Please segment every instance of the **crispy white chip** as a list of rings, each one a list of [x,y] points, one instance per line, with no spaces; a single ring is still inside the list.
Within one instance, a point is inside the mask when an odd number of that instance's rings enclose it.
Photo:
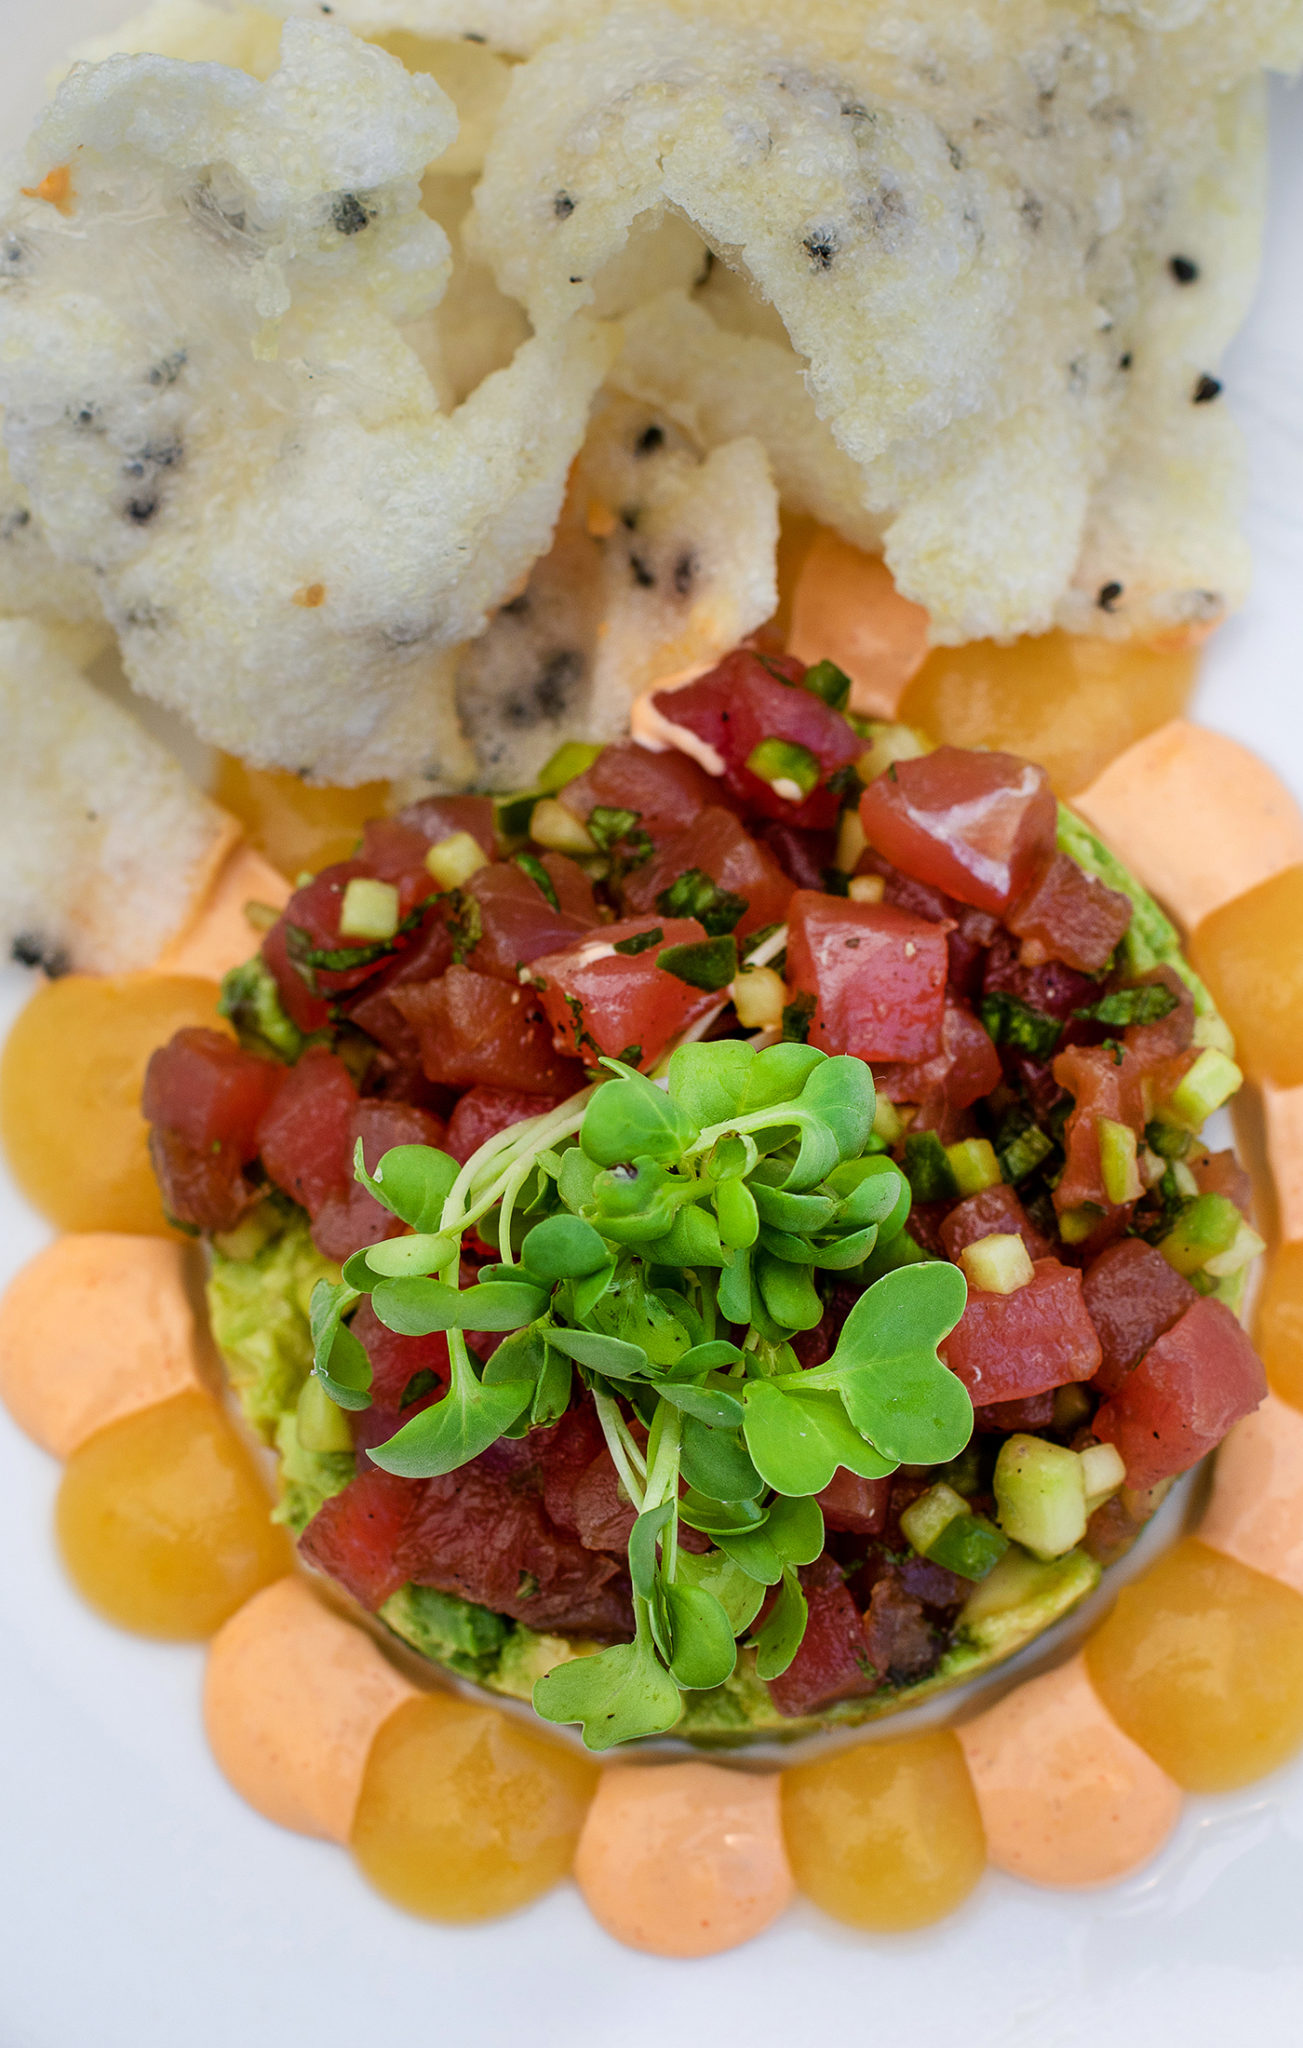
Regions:
[[[499,612],[486,635],[462,652],[457,699],[482,781],[497,787],[524,787],[562,740],[574,733],[605,741],[625,732],[632,698],[659,677],[714,660],[774,612],[778,502],[763,450],[752,438],[730,440],[706,455],[663,414],[628,398],[605,399],[575,470],[554,545],[519,596]]]
[[[0,755],[0,946],[28,962],[111,973],[146,966],[185,922],[200,891],[233,837],[232,821],[193,786],[170,754],[121,708],[98,693],[61,650],[56,637],[31,621],[0,621],[0,726],[5,743]]]
[[[75,62],[98,62],[117,54],[156,54],[190,61],[219,62],[265,79],[276,67],[282,23],[278,14],[235,0],[229,5],[212,4],[212,0],[154,0],[106,34],[77,43],[55,76],[60,80]]]
[[[31,147],[28,180],[44,196],[16,198],[5,226],[16,252],[0,300],[0,392],[10,464],[55,555],[95,574],[134,686],[185,715],[206,738],[248,759],[347,783],[420,768],[451,782],[469,769],[449,701],[446,651],[477,632],[547,548],[594,392],[610,360],[615,337],[585,320],[531,340],[448,415],[407,333],[437,305],[450,269],[447,237],[419,207],[421,173],[453,135],[456,116],[439,87],[338,27],[286,23],[281,67],[265,85],[233,70],[128,56],[73,72],[44,118]]]
[[[335,0],[333,11],[337,17],[362,35],[377,36],[390,31],[404,31],[422,39],[468,39],[516,57],[530,53],[550,37],[580,24],[601,11],[605,0]],[[320,16],[320,0],[271,0],[282,15]]]
[[[468,253],[460,231],[470,208],[475,181],[472,176],[449,176],[436,169],[423,181],[424,208],[448,234],[453,268],[444,298],[424,319],[405,328],[405,337],[421,354],[445,411],[461,403],[488,375],[507,368],[531,331],[521,305],[500,292],[490,266]]]
[[[1262,61],[1296,56],[1303,30],[1301,4],[1097,8],[1023,0],[903,8],[821,0],[798,11],[767,0],[677,8],[643,1],[600,8],[567,34],[552,11],[534,55],[517,67],[477,193],[473,239],[543,333],[584,305],[633,228],[673,207],[774,306],[801,358],[816,409],[860,475],[860,516],[879,525],[898,585],[931,611],[938,641],[1044,629],[1065,604],[1075,574],[1127,581],[1096,566],[1109,534],[1118,534],[1135,593],[1124,620],[1130,630],[1168,624],[1206,605],[1205,561],[1220,556],[1219,597],[1238,595],[1241,563],[1221,519],[1204,531],[1212,489],[1193,512],[1185,487],[1209,440],[1222,478],[1226,431],[1193,414],[1189,356],[1207,376],[1246,304],[1245,264],[1211,265],[1187,303],[1179,350],[1154,297],[1184,290],[1170,270],[1190,191],[1219,189],[1243,239],[1253,240],[1261,131],[1243,112],[1239,78]],[[1137,405],[1133,372],[1142,348],[1152,356]]]
[[[0,614],[30,614],[46,622],[78,625],[102,619],[102,612],[92,575],[86,569],[58,560],[32,512],[29,497],[13,477],[0,444]]]
[[[457,109],[458,133],[440,157],[438,168],[443,174],[456,175],[479,171],[510,82],[510,66],[479,42],[420,37],[399,30],[373,38],[398,58],[408,70],[433,76]]]
[[[863,507],[861,472],[817,415],[805,384],[802,363],[786,340],[732,331],[716,323],[704,306],[682,291],[669,291],[630,310],[623,322],[624,345],[611,378],[620,388],[664,410],[704,446],[712,447],[739,436],[754,436],[766,449],[784,506],[835,528],[860,546],[875,550],[881,543],[882,522]]]

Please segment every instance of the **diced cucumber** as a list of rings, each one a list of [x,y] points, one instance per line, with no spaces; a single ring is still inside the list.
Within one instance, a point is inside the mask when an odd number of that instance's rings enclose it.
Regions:
[[[961,1577],[976,1582],[983,1581],[1009,1549],[1009,1539],[984,1516],[969,1512],[950,1521],[943,1529],[927,1553],[929,1560]]]
[[[881,1140],[888,1148],[894,1147],[905,1134],[905,1123],[895,1105],[880,1093],[876,1097],[873,1130],[874,1136]]]
[[[1183,1159],[1191,1147],[1192,1135],[1188,1129],[1158,1115],[1147,1124],[1145,1135],[1148,1146],[1164,1160],[1173,1161]]]
[[[563,743],[546,762],[538,776],[539,788],[544,794],[554,794],[591,767],[602,750],[602,744],[570,740]]]
[[[1012,1185],[1016,1185],[1034,1171],[1054,1149],[1053,1141],[1037,1125],[1029,1124],[1004,1144],[997,1154],[1003,1179]]]
[[[1081,1541],[1086,1528],[1086,1500],[1081,1459],[1075,1453],[1039,1438],[1020,1434],[1007,1438],[997,1458],[994,1479],[999,1525],[1006,1535],[1045,1561],[1063,1555]]]
[[[973,1195],[999,1183],[1001,1178],[1000,1168],[993,1145],[987,1138],[970,1138],[945,1146],[945,1153],[961,1195],[966,1196]]]
[[[469,831],[458,831],[428,849],[424,859],[426,869],[442,890],[451,890],[460,886],[488,862],[478,840]]]
[[[529,835],[532,840],[546,849],[569,855],[590,854],[597,850],[595,842],[584,824],[554,797],[546,796],[534,804],[529,819]]]
[[[963,1496],[942,1480],[911,1504],[901,1515],[901,1529],[917,1553],[962,1577],[977,1581],[986,1577],[1008,1548],[1008,1539],[985,1518],[974,1514]]]
[[[1110,1443],[1099,1443],[1088,1447],[1079,1454],[1086,1500],[1086,1510],[1089,1515],[1124,1484],[1126,1475],[1124,1462],[1116,1447]]]
[[[869,745],[855,763],[857,775],[867,784],[898,761],[918,758],[931,751],[931,744],[909,726],[869,720],[867,728]]]
[[[1187,1277],[1205,1269],[1209,1260],[1230,1250],[1238,1236],[1243,1220],[1235,1204],[1222,1194],[1205,1194],[1195,1197],[1181,1213],[1175,1225],[1160,1242],[1158,1248],[1171,1266]]]
[[[500,839],[509,842],[527,837],[532,813],[541,792],[532,790],[494,798],[495,825]]]
[[[1235,1238],[1226,1250],[1206,1260],[1202,1272],[1218,1280],[1222,1280],[1238,1273],[1266,1249],[1265,1240],[1242,1218]]]
[[[1216,1046],[1209,1046],[1203,1050],[1172,1093],[1167,1106],[1176,1117],[1194,1130],[1198,1130],[1209,1116],[1236,1093],[1243,1081],[1242,1071],[1227,1054]]]
[[[917,1201],[921,1202],[955,1197],[960,1192],[952,1167],[943,1144],[934,1130],[909,1133],[905,1141],[905,1172]]]
[[[745,765],[749,771],[770,785],[778,795],[790,801],[798,802],[813,790],[820,778],[820,765],[814,753],[799,743],[772,736],[761,740],[748,756]]]
[[[1034,1279],[1034,1267],[1021,1237],[1016,1233],[993,1233],[963,1248],[959,1255],[959,1263],[971,1284],[980,1290],[1002,1294],[1010,1294],[1029,1284]]]
[[[902,1512],[900,1520],[902,1530],[914,1549],[921,1555],[926,1556],[949,1523],[970,1513],[966,1499],[942,1480],[935,1484]]]
[[[346,1414],[332,1401],[320,1379],[310,1373],[299,1395],[296,1410],[296,1428],[298,1441],[304,1450],[320,1453],[349,1453],[354,1449],[351,1429]]]
[[[846,893],[850,900],[858,902],[881,902],[885,894],[885,883],[883,877],[871,873],[862,875],[852,875],[848,881]]]
[[[1139,1199],[1142,1189],[1138,1166],[1136,1133],[1128,1126],[1109,1118],[1099,1117],[1097,1124],[1102,1176],[1106,1193],[1110,1202],[1120,1205]]]
[[[353,877],[346,885],[341,905],[338,930],[340,938],[375,942],[394,937],[399,921],[399,892],[393,884],[368,877]]]
[[[853,874],[860,858],[867,846],[867,838],[857,807],[853,806],[840,814],[835,862],[840,871],[849,875]]]
[[[1058,1220],[1059,1236],[1065,1244],[1078,1244],[1089,1238],[1101,1220],[1104,1212],[1095,1204],[1084,1203],[1060,1213]]]

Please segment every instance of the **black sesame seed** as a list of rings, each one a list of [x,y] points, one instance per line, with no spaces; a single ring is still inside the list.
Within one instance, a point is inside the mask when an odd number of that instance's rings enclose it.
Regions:
[[[691,591],[697,575],[698,563],[694,552],[686,551],[676,561],[673,572],[673,586],[677,595],[686,597]]]
[[[331,214],[332,225],[339,233],[350,236],[364,230],[374,217],[374,209],[369,209],[354,193],[343,193],[335,200]]]
[[[20,507],[0,520],[0,540],[8,540],[31,523],[31,514],[26,507]]]
[[[1170,259],[1169,268],[1174,279],[1178,284],[1183,286],[1191,284],[1199,278],[1199,266],[1191,259],[1182,255],[1175,255]]]
[[[1192,402],[1196,404],[1205,404],[1214,401],[1220,394],[1223,387],[1219,380],[1205,373],[1198,379],[1192,394]]]
[[[639,457],[644,457],[658,450],[664,445],[665,439],[664,429],[659,425],[654,423],[647,426],[637,437],[634,444],[634,454]]]
[[[644,589],[654,588],[656,582],[656,575],[641,556],[631,553],[629,560],[634,581],[637,586]]]
[[[158,510],[159,501],[156,495],[146,498],[135,498],[130,500],[126,508],[127,516],[136,524],[143,525],[149,522]]]
[[[1126,351],[1118,359],[1117,367],[1123,371],[1128,371],[1132,368],[1133,358],[1131,351]]]
[[[556,193],[552,202],[554,215],[560,220],[568,218],[575,210],[576,202],[569,194],[562,190]]]
[[[19,965],[31,968],[42,968],[50,979],[57,978],[69,972],[70,962],[65,949],[42,940],[38,934],[21,933],[11,942],[11,958]]]
[[[169,386],[175,383],[187,361],[187,351],[182,347],[157,363],[149,370],[147,380],[152,387],[159,388]]]
[[[831,270],[838,249],[837,239],[830,232],[822,231],[803,238],[802,245],[814,269],[825,271]]]
[[[1117,603],[1123,594],[1124,587],[1120,582],[1110,581],[1101,586],[1097,595],[1097,605],[1107,613],[1112,613],[1116,608]]]

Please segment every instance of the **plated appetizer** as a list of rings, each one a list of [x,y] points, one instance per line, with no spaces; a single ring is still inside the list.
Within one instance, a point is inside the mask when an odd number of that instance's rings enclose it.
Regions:
[[[1260,69],[1303,54],[1300,10],[813,7],[385,0],[264,11],[189,0],[150,12],[72,68],[41,118],[0,220],[0,695],[7,733],[0,933],[40,981],[0,1060],[0,1120],[14,1180],[62,1230],[0,1302],[0,1392],[23,1429],[64,1461],[57,1535],[71,1577],[98,1611],[147,1635],[209,1640],[204,1720],[229,1782],[282,1825],[344,1844],[389,1898],[449,1921],[512,1911],[568,1874],[619,1940],[665,1955],[709,1954],[762,1930],[798,1889],[855,1927],[917,1927],[956,1908],[990,1865],[1047,1885],[1092,1886],[1136,1870],[1169,1838],[1185,1792],[1249,1783],[1303,1743],[1302,960],[1303,820],[1261,761],[1183,719],[1198,642],[1243,593],[1245,553],[1230,516],[1239,449],[1215,371],[1250,288],[1262,142]],[[1203,1523],[1135,1577],[1071,1656],[936,1716],[765,1759],[693,1756],[853,1730],[989,1674],[1084,1603],[1185,1473],[1224,1444]],[[209,796],[131,711],[128,685],[223,750]],[[1204,1128],[1247,1083],[1271,1183]],[[1255,1260],[1275,1233],[1257,1355],[1243,1324]]]
[[[1255,1250],[1246,1174],[1197,1132],[1239,1083],[1226,1030],[1154,902],[1054,798],[1043,771],[1008,754],[927,747],[908,729],[850,723],[841,671],[745,648],[696,681],[650,694],[634,719],[681,745],[568,745],[524,796],[429,799],[368,825],[353,859],[325,867],[289,898],[254,960],[227,976],[221,1005],[240,1037],[185,1029],[150,1061],[143,1101],[167,1213],[213,1238],[212,1323],[248,1421],[280,1453],[284,1519],[303,1555],[426,1657],[583,1728],[591,1747],[670,1730],[720,1742],[862,1720],[937,1691],[1008,1655],[1082,1599],[1168,1489],[1266,1390],[1234,1309]]]

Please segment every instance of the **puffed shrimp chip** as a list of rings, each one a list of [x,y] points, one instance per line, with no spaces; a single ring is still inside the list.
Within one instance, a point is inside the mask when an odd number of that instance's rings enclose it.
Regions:
[[[0,620],[0,900],[0,947],[25,963],[102,972],[124,971],[148,965],[186,920],[206,881],[233,842],[235,824],[191,784],[174,758],[123,709],[95,689],[60,650],[56,637],[32,621]]]
[[[766,450],[784,506],[834,528],[858,545],[874,551],[881,543],[881,522],[864,508],[861,472],[819,418],[805,385],[802,362],[788,344],[762,335],[736,333],[719,326],[704,306],[682,291],[667,291],[632,309],[623,319],[623,346],[611,379],[624,391],[662,409],[707,448],[740,436],[755,437]]]
[[[457,700],[481,781],[500,788],[525,786],[564,737],[577,732],[599,742],[624,733],[633,697],[661,676],[714,661],[775,611],[778,501],[763,449],[755,439],[734,438],[706,454],[665,416],[631,400],[609,395],[600,406],[573,477],[556,539],[520,595],[498,613],[485,636],[462,651]]]
[[[334,0],[332,12],[361,35],[376,36],[395,30],[430,39],[465,39],[514,56],[530,54],[547,38],[579,24],[601,11],[606,0]],[[321,13],[320,0],[270,0],[280,14],[316,17]]]
[[[0,395],[10,465],[54,554],[94,573],[133,685],[186,716],[203,736],[248,760],[345,783],[420,769],[455,783],[469,768],[447,690],[447,652],[481,629],[546,548],[614,337],[585,319],[524,342],[510,362],[446,414],[410,336],[440,298],[450,268],[447,236],[420,208],[420,174],[452,137],[456,116],[438,85],[338,27],[287,22],[280,69],[263,85],[236,71],[140,56],[77,69],[64,84],[33,139],[26,185],[0,224],[16,251],[0,301]]]
[[[1074,583],[1094,496],[1106,474],[1125,466],[1127,358],[1159,334],[1143,316],[1148,281],[1169,271],[1178,194],[1235,161],[1251,184],[1261,152],[1260,125],[1241,117],[1235,73],[1216,91],[1208,60],[1226,5],[1179,34],[1079,6],[852,7],[827,0],[801,11],[752,0],[686,13],[642,0],[547,41],[516,70],[476,196],[475,239],[542,333],[586,304],[635,223],[674,207],[774,306],[801,358],[816,409],[860,474],[860,511],[880,522],[898,586],[929,609],[938,641],[1045,629]],[[1164,545],[1165,524],[1182,519],[1181,472],[1161,463],[1145,488],[1161,500],[1149,544],[1159,567],[1139,565],[1132,631],[1171,621],[1191,599],[1164,579],[1184,575],[1190,549]],[[1194,322],[1206,373],[1245,302],[1239,265],[1229,278],[1207,277]],[[1147,393],[1179,437],[1195,402],[1184,363],[1162,354]],[[1245,61],[1255,63],[1274,46],[1265,32]]]
[[[105,33],[76,44],[56,75],[61,79],[75,62],[97,62],[118,54],[151,54],[198,62],[220,62],[264,79],[275,69],[282,25],[276,13],[236,0],[229,5],[212,4],[212,0],[150,0],[147,6]]]

